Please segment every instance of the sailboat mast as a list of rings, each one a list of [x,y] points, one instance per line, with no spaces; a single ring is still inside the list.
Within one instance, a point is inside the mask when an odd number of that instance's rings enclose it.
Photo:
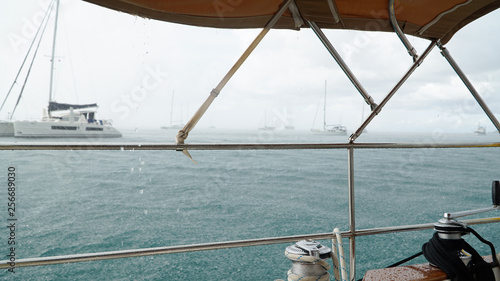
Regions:
[[[55,67],[55,56],[56,40],[57,34],[58,18],[59,4],[59,0],[56,0],[55,15],[54,31],[53,42],[51,58],[51,69],[50,80],[49,99],[49,103],[52,102],[53,90],[54,71]],[[49,108],[48,113],[50,118],[50,106]]]
[[[173,111],[174,95],[174,90],[172,93],[171,105],[170,116],[170,124],[172,127],[173,123]]]
[[[323,129],[326,130],[326,98],[327,86],[327,82],[325,79],[325,85],[324,102],[324,108],[323,112],[324,112],[323,116],[324,118],[323,122],[324,124]]]

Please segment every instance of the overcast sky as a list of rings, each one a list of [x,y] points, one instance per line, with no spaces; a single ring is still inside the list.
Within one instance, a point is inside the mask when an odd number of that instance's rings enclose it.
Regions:
[[[99,118],[114,120],[116,128],[157,128],[170,122],[172,94],[174,98],[173,121],[186,121],[203,102],[260,30],[227,30],[192,27],[145,19],[114,11],[77,0],[61,0],[56,52],[57,59],[54,101],[68,103],[99,103]],[[319,128],[323,120],[322,103],[327,80],[327,123],[341,123],[353,132],[369,113],[369,108],[312,31],[305,28],[301,31],[279,30],[271,31],[223,90],[198,126],[205,127],[258,129],[267,120],[277,120],[278,127],[288,120],[299,129]],[[374,131],[421,131],[472,132],[480,124],[486,126],[490,133],[494,127],[436,48],[367,129]],[[411,65],[412,60],[395,34],[348,31],[324,31],[370,95],[379,103]],[[446,46],[489,105],[491,110],[500,118],[500,37],[500,11],[496,11],[466,26]],[[0,34],[0,97],[2,101],[11,86],[50,0],[34,0],[12,1],[2,0]],[[14,119],[40,119],[49,97],[50,59],[54,23],[50,20]],[[0,116],[4,120],[13,107],[27,72],[23,72]],[[408,37],[420,55],[429,43],[417,38]]]

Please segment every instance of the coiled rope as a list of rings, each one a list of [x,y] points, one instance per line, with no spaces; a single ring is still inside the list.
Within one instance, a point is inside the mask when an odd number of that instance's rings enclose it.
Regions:
[[[472,248],[469,244],[462,239],[441,239],[436,232],[430,240],[422,246],[422,251],[425,257],[430,263],[435,265],[444,271],[449,278],[454,281],[469,281],[473,280],[484,281],[494,281],[495,279],[492,268],[498,264],[495,258],[495,251],[493,245],[478,235],[474,230],[467,228],[467,232],[472,233],[484,243],[490,245],[492,252],[493,263],[491,264],[485,262],[476,250]],[[462,249],[471,255],[471,260],[466,266],[457,255],[457,252],[462,251]]]

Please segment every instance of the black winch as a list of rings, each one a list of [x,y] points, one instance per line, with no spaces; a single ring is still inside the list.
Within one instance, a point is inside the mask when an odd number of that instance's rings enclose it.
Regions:
[[[495,248],[492,243],[484,239],[475,231],[464,223],[455,219],[457,218],[477,214],[500,209],[500,181],[493,181],[492,190],[493,207],[452,213],[445,213],[443,218],[434,224],[435,232],[432,239],[422,246],[422,253],[431,265],[438,267],[444,271],[451,280],[456,281],[467,281],[471,280],[494,281],[495,277],[492,269],[498,265]],[[490,247],[493,261],[491,264],[486,262],[462,237],[462,236],[471,233],[481,241]]]

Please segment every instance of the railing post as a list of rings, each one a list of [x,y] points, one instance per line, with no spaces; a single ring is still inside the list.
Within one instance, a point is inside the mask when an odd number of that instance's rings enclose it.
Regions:
[[[350,256],[349,264],[350,280],[355,280],[356,267],[355,250],[355,238],[356,234],[355,223],[355,217],[354,184],[354,147],[348,147],[348,175],[349,197],[349,230],[351,235],[349,241],[349,258]]]

